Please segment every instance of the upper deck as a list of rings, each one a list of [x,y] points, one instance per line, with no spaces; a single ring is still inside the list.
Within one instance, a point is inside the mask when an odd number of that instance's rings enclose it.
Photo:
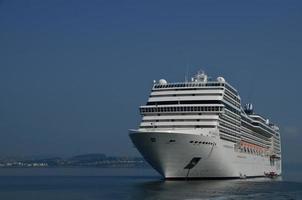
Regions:
[[[225,88],[235,95],[237,96],[238,94],[237,90],[228,83],[227,83],[223,77],[219,77],[218,76],[217,81],[213,81],[209,80],[207,75],[204,72],[200,71],[193,77],[192,77],[191,81],[168,83],[166,80],[162,79],[157,83],[155,82],[153,86],[152,91],[159,90],[179,90],[196,89],[194,90],[209,88],[209,89],[222,87],[220,88],[224,89]]]
[[[219,87],[229,89],[233,94],[238,95],[238,94],[237,90],[228,83],[226,82],[210,81],[208,82],[181,82],[169,83],[165,84],[157,83],[154,84],[152,89],[153,91],[158,90],[166,90],[164,89],[171,90],[177,89],[179,90],[194,89],[205,88],[205,87],[210,89]]]

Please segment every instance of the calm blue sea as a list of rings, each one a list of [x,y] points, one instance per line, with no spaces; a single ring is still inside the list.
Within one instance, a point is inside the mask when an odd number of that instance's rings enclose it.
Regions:
[[[0,169],[0,200],[9,200],[13,199],[30,200],[74,200],[133,199],[137,200],[144,199],[150,200],[157,199],[186,199],[190,200],[207,199],[235,199],[275,199],[302,199],[302,174],[298,173],[284,173],[283,180],[257,179],[235,180],[215,180],[193,181],[164,181],[151,169],[111,169],[89,168],[47,168],[43,169]]]

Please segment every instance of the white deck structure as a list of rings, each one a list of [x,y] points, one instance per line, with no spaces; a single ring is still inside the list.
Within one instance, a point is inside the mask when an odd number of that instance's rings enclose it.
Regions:
[[[241,105],[241,100],[237,92],[223,77],[219,77],[214,81],[210,81],[205,73],[199,72],[190,82],[174,83],[169,83],[163,79],[155,82],[146,105],[140,107],[140,112],[142,116],[142,120],[138,129],[134,130],[129,130],[131,139],[134,144],[146,160],[155,169],[165,178],[224,178],[257,177],[264,176],[267,174],[272,174],[281,175],[281,145],[279,128],[261,116],[253,112],[253,105],[247,104],[244,110]]]

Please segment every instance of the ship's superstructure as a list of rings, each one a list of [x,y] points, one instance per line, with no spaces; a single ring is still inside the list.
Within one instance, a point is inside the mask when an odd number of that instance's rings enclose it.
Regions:
[[[270,173],[281,175],[281,149],[279,128],[267,119],[253,112],[253,108],[252,104],[248,104],[242,109],[241,100],[237,91],[222,77],[218,77],[215,81],[209,80],[205,73],[200,72],[189,81],[178,83],[168,83],[166,80],[162,79],[154,83],[150,96],[146,105],[140,107],[140,112],[142,116],[142,120],[137,130],[130,130],[130,136],[134,144],[147,161],[162,175],[166,178],[220,178],[251,177],[264,176]]]

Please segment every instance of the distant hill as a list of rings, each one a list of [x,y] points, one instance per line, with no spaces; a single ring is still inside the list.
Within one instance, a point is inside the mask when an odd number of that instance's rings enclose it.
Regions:
[[[107,156],[101,153],[93,153],[89,154],[76,155],[70,158],[65,159],[60,157],[48,157],[44,158],[40,157],[36,159],[35,158],[29,159],[16,159],[12,158],[10,159],[0,160],[0,167],[89,167],[116,168],[120,168],[124,167],[128,168],[143,167],[149,167],[149,166],[142,157],[129,157]]]
[[[84,154],[75,156],[69,159],[67,159],[71,162],[78,163],[83,163],[92,162],[103,161],[107,159],[105,158],[107,158],[105,154],[99,154],[95,153],[93,154]]]

